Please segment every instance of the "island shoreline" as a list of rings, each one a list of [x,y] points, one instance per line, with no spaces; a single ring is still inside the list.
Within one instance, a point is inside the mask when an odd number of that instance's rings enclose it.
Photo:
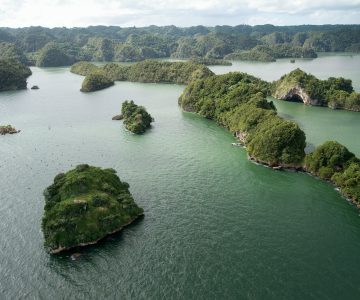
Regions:
[[[84,247],[94,245],[96,244],[107,237],[113,234],[119,233],[121,230],[130,225],[137,220],[145,216],[143,212],[133,218],[128,222],[124,224],[119,228],[113,231],[108,233],[104,236],[94,241],[85,243],[81,243],[70,247],[61,247],[61,246],[57,248],[49,250],[50,254],[58,254],[62,252],[68,251],[75,248],[80,247]]]
[[[299,167],[290,167],[282,165],[271,166],[265,162],[260,161],[252,157],[248,154],[247,153],[247,157],[249,161],[257,165],[258,165],[277,171],[286,171],[299,172],[303,173],[327,183],[331,184],[334,188],[345,200],[353,205],[357,208],[360,209],[360,203],[358,202],[349,195],[343,192],[342,189],[338,186],[331,180],[324,179],[311,172],[306,170],[307,169],[303,166]],[[245,147],[242,147],[246,149],[246,144]]]

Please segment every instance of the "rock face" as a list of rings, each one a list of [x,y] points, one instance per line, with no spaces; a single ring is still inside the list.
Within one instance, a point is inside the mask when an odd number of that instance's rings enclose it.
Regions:
[[[313,99],[307,94],[305,90],[298,85],[296,85],[283,92],[276,91],[273,96],[278,99],[283,100],[298,102],[302,102],[307,105],[319,105],[323,104],[319,101],[315,99]]]
[[[116,116],[112,117],[112,120],[122,120],[124,118],[122,114],[118,114],[120,115],[114,115]]]
[[[10,125],[5,125],[7,126],[0,126],[0,135],[11,134],[15,134],[20,132],[20,130],[16,130],[15,128]]]
[[[42,230],[44,234],[45,242],[45,247],[52,253],[57,253],[74,247],[83,246],[94,244],[108,235],[119,231],[125,226],[131,223],[140,216],[143,215],[143,209],[137,206],[129,190],[129,186],[126,182],[122,182],[116,174],[116,171],[112,169],[103,169],[84,164],[80,165],[66,173],[61,173],[56,176],[52,185],[45,189],[44,193],[45,199],[45,211],[42,223]]]
[[[241,143],[245,144],[246,142],[246,135],[247,137],[246,133],[244,133],[240,131],[236,131],[235,136],[239,139]]]

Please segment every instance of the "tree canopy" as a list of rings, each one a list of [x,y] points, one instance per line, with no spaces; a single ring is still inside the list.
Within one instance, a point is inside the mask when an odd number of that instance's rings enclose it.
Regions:
[[[245,73],[234,72],[223,75],[214,75],[204,79],[193,80],[187,87],[179,99],[179,104],[184,110],[198,113],[206,118],[214,120],[221,125],[226,127],[235,134],[245,137],[243,140],[247,148],[250,157],[260,162],[273,166],[281,166],[300,167],[305,156],[305,134],[296,123],[281,118],[277,116],[275,108],[272,102],[268,102],[265,98],[270,92],[268,83]]]
[[[36,61],[36,65],[40,67],[54,67],[71,65],[74,62],[75,58],[70,56],[65,50],[61,48],[58,44],[52,42],[47,44],[40,50]]]
[[[316,52],[344,51],[355,52],[360,52],[360,25],[313,25],[291,26],[256,25],[257,26],[239,25],[237,26],[217,26],[213,27],[197,26],[182,28],[174,26],[153,26],[138,28],[126,28],[114,26],[92,26],[85,28],[52,28],[38,27],[16,28],[0,28],[0,42],[10,43],[16,46],[17,50],[28,56],[29,62],[38,61],[38,65],[45,66],[52,66],[64,64],[65,62],[69,65],[75,61],[138,61],[146,59],[170,57],[179,58],[186,58],[197,57],[211,59],[221,59],[225,57],[233,59],[257,60],[270,61],[278,58],[297,57],[316,57]],[[62,50],[55,52],[43,63],[43,52],[49,51],[48,43],[59,46]]]
[[[88,74],[83,81],[81,89],[82,92],[91,92],[104,89],[113,85],[115,83],[111,80],[101,72],[94,72]]]
[[[130,65],[124,65],[113,63],[107,64],[101,67],[97,67],[89,62],[78,62],[71,67],[71,72],[84,76],[94,72],[102,74],[112,81],[127,81],[153,83],[167,83],[186,84],[191,80],[195,78],[204,78],[213,74],[206,66],[189,62],[170,62],[150,60],[146,60]]]
[[[130,131],[136,134],[140,134],[144,133],[147,129],[151,127],[151,124],[154,120],[150,114],[146,110],[143,106],[138,106],[132,101],[124,101],[122,105],[121,112],[124,122],[125,127]]]
[[[129,190],[129,184],[120,180],[114,169],[103,169],[83,164],[85,165],[78,165],[76,168],[65,173],[61,173],[56,176],[52,185],[45,189],[44,193],[45,199],[44,216],[42,222],[42,230],[44,234],[46,248],[51,252],[55,253],[72,247],[94,243],[111,233],[119,230],[124,226],[130,223],[139,216],[143,214],[143,209],[137,206]]]
[[[326,80],[321,80],[312,75],[305,72],[298,68],[283,76],[273,84],[273,90],[272,94],[276,98],[287,100],[289,92],[295,88],[303,90],[311,100],[310,102],[319,105],[327,106],[336,109],[344,109],[356,111],[360,111],[360,94],[354,91],[351,80],[340,77],[337,78],[331,77]]]
[[[318,147],[311,153],[307,154],[305,160],[305,169],[315,175],[323,179],[332,181],[340,188],[342,193],[349,198],[359,204],[360,202],[360,160],[344,146],[337,142],[333,141],[328,141]]]
[[[30,69],[26,66],[15,60],[11,59],[0,59],[0,91],[13,90],[22,89],[26,89],[27,85],[27,79],[32,73]]]

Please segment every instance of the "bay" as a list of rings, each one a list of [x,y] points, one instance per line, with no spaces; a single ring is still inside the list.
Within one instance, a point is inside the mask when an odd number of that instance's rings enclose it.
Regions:
[[[177,105],[177,99],[185,86],[119,82],[109,89],[85,95],[79,91],[83,77],[70,73],[68,68],[33,69],[33,74],[29,79],[29,85],[37,84],[41,89],[0,93],[0,123],[10,123],[22,131],[18,135],[4,136],[0,139],[0,299],[252,299],[359,299],[360,289],[357,280],[360,274],[358,250],[360,246],[360,213],[335,191],[333,186],[302,173],[276,171],[248,162],[244,149],[230,146],[234,140],[231,134],[214,123],[192,114],[182,112]],[[121,179],[129,183],[136,202],[145,209],[145,217],[116,235],[95,246],[76,250],[82,254],[77,260],[71,260],[70,253],[52,256],[45,252],[40,228],[44,201],[41,191],[51,183],[55,175],[80,163],[116,168]],[[304,106],[300,104],[280,102],[275,103],[279,112],[301,123],[311,144],[317,144],[329,138],[339,139],[359,156],[359,116],[353,113]],[[124,129],[121,122],[111,120],[112,116],[119,113],[121,104],[127,98],[145,106],[155,119],[154,127],[143,136],[135,136]],[[266,76],[265,65],[254,65],[251,73]],[[359,71],[359,65],[353,65],[354,70],[349,73]],[[348,60],[341,55],[331,59]],[[360,77],[351,77],[355,84]],[[310,64],[320,63],[314,59]]]

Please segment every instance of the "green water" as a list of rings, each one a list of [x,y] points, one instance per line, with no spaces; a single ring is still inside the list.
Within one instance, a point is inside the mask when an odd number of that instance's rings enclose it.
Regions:
[[[315,59],[296,59],[295,63],[290,63],[290,59],[279,59],[275,62],[267,62],[269,63],[257,62],[233,61],[233,66],[212,66],[211,69],[218,74],[226,73],[230,71],[240,71],[249,73],[269,81],[277,80],[283,75],[296,68],[299,68],[316,76],[321,79],[326,79],[329,77],[336,77],[340,76],[352,79],[354,88],[358,91],[360,91],[360,72],[359,68],[360,64],[360,55],[351,53],[339,53],[335,54],[323,53],[318,53],[319,57]]]
[[[271,98],[268,100],[273,100],[280,115],[286,118],[296,121],[306,133],[307,141],[310,145],[309,149],[311,149],[327,140],[335,140],[347,146],[356,155],[360,156],[360,114],[356,112],[343,111],[327,109],[320,107],[313,107],[302,105],[295,103],[282,101]],[[348,53],[328,54],[320,54],[318,59],[297,59],[294,63],[290,63],[290,59],[281,59],[271,63],[233,61],[233,66],[215,66],[209,67],[217,74],[222,74],[231,71],[239,71],[248,73],[268,81],[277,80],[283,75],[291,71],[297,67],[322,79],[326,79],[329,77],[343,77],[352,79],[354,89],[360,93],[360,55]]]
[[[0,94],[0,123],[10,123],[22,130],[20,134],[0,137],[0,299],[359,299],[360,259],[358,253],[360,245],[360,223],[359,212],[337,193],[332,186],[305,174],[275,171],[249,162],[244,149],[230,146],[233,139],[230,133],[195,115],[181,112],[177,105],[177,98],[183,90],[182,86],[157,84],[119,83],[108,89],[90,94],[79,93],[82,77],[71,74],[67,68],[45,69],[34,68],[28,83],[40,85],[39,91],[27,90]],[[71,260],[70,255],[50,256],[44,251],[40,225],[43,208],[42,190],[49,185],[56,174],[84,162],[98,166],[115,168],[122,179],[129,182],[135,199],[145,210],[145,217],[118,234],[93,247],[77,250],[83,254],[78,260]],[[312,143],[321,142],[323,136],[343,130],[343,142],[359,154],[359,116],[352,113],[305,107],[313,117],[312,124],[303,125]],[[155,119],[154,127],[142,136],[135,136],[124,130],[121,122],[112,121],[111,117],[119,112],[123,99],[132,99],[145,106]],[[279,111],[305,123],[307,114],[298,106],[279,103]],[[326,112],[329,113],[329,128],[321,127]],[[347,132],[353,123],[355,136]]]

